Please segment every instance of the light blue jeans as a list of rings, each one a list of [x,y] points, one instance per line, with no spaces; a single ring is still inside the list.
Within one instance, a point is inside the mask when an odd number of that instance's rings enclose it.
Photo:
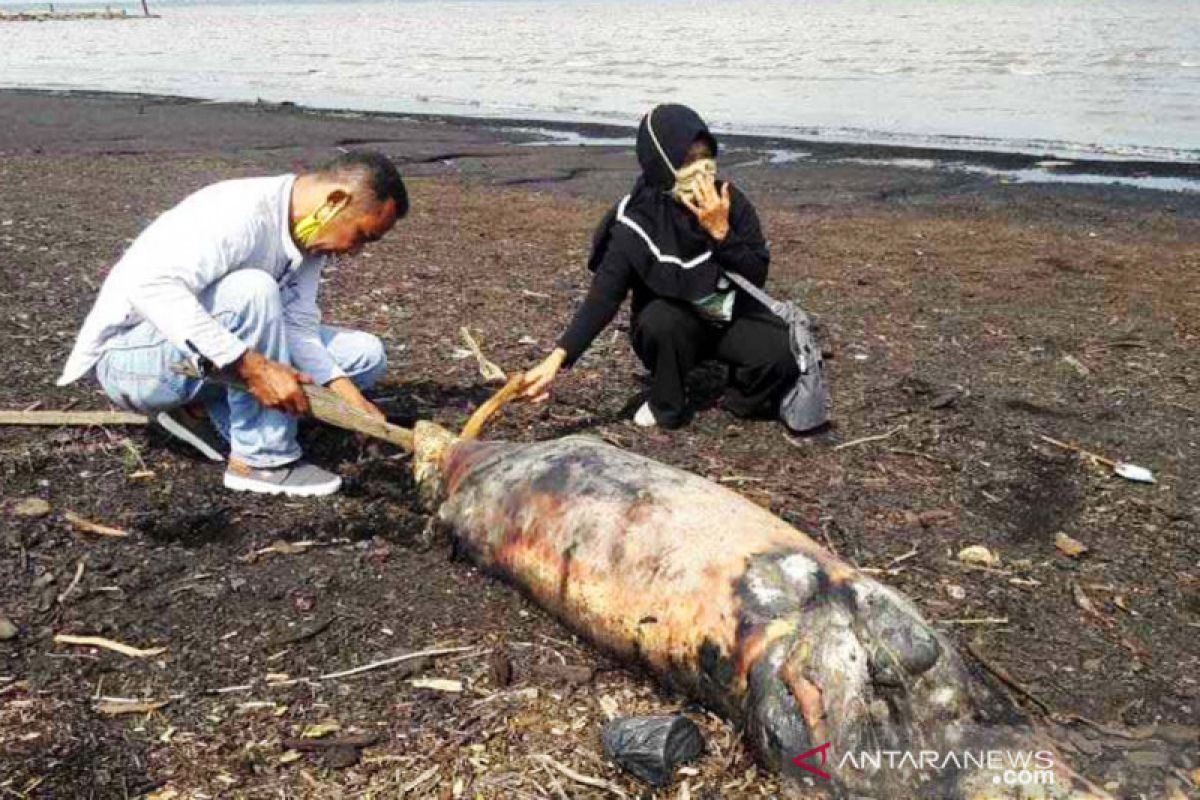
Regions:
[[[269,468],[294,461],[302,455],[296,437],[297,419],[283,412],[265,408],[247,392],[232,390],[174,373],[172,366],[191,357],[168,342],[150,322],[143,322],[111,339],[95,368],[96,377],[110,399],[120,407],[152,414],[198,401],[203,402],[216,429],[230,444],[232,454],[255,468]],[[290,364],[279,288],[272,277],[262,270],[250,269],[233,272],[198,295],[199,302],[220,323],[256,351],[274,360]],[[361,390],[372,386],[386,369],[386,358],[381,340],[368,333],[321,325],[320,339],[336,363]]]

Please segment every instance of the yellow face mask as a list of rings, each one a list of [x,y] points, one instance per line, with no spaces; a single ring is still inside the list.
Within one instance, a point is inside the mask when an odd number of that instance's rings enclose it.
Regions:
[[[336,203],[327,201],[311,213],[293,225],[293,236],[300,246],[306,248],[321,229],[350,203],[350,198],[346,197]]]

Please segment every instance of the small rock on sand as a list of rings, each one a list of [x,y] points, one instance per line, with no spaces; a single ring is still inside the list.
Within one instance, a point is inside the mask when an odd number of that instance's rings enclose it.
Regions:
[[[19,516],[32,517],[40,517],[49,513],[51,509],[50,504],[43,499],[36,497],[26,497],[18,501],[14,508],[14,513]]]
[[[18,633],[18,628],[13,622],[3,615],[0,615],[0,641],[5,641],[10,640],[16,637]]]

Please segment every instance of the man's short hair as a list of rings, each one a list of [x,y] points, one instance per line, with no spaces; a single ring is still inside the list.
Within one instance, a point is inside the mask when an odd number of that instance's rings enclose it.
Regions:
[[[330,176],[354,176],[370,189],[376,200],[381,203],[391,199],[395,203],[397,218],[403,218],[409,212],[409,201],[405,184],[395,165],[389,157],[378,151],[362,150],[346,152],[327,162],[317,169],[318,174]]]

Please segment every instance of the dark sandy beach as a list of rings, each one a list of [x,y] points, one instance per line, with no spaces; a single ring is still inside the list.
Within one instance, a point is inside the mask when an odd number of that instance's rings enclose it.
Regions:
[[[980,671],[1007,675],[1019,704],[1048,727],[1079,771],[1120,798],[1196,797],[1200,703],[1200,195],[1101,185],[1013,183],[985,173],[882,163],[929,158],[1005,170],[1032,168],[1039,158],[730,138],[720,169],[758,203],[773,249],[770,290],[799,300],[820,319],[832,359],[836,425],[816,437],[788,438],[775,423],[738,421],[720,409],[721,376],[714,368],[695,375],[696,419],[680,432],[643,432],[628,421],[642,384],[623,316],[561,384],[548,408],[511,407],[488,436],[531,441],[582,431],[730,485],[909,596],[960,645]],[[708,752],[661,797],[788,797],[754,762],[732,727],[591,650],[510,589],[449,558],[448,542],[428,538],[404,458],[315,426],[304,435],[310,454],[352,479],[344,496],[319,504],[226,494],[220,471],[139,428],[43,429],[0,427],[0,615],[18,628],[0,647],[0,789],[26,797],[398,797],[502,797],[611,796],[538,766],[539,753],[636,795],[643,789],[602,757],[597,733],[609,714],[687,712],[706,732]],[[586,252],[593,224],[636,174],[630,147],[533,146],[532,124],[313,113],[290,107],[219,105],[179,99],[0,91],[0,328],[7,344],[0,368],[0,408],[108,408],[95,385],[52,386],[104,273],[148,220],[195,189],[219,179],[304,169],[345,147],[374,147],[393,155],[410,181],[414,212],[387,239],[337,268],[323,288],[327,319],[380,334],[392,364],[379,401],[395,421],[458,424],[490,392],[461,351],[458,328],[468,325],[500,366],[521,370],[546,353],[587,286]],[[351,680],[271,686],[437,645],[488,650]],[[281,740],[333,720],[344,734],[379,736],[350,767],[335,754],[286,755]],[[1039,439],[1043,434],[1153,469],[1157,485],[1133,484]],[[147,660],[54,644],[55,633],[93,634],[167,652]],[[1079,168],[1116,177],[1196,177],[1196,165],[1098,164]],[[171,701],[149,715],[107,716],[96,709],[104,696]],[[127,538],[96,537],[73,529],[66,512],[131,532]],[[992,569],[962,564],[958,551],[983,544],[1001,556]],[[416,677],[461,680],[462,693],[413,687]],[[17,515],[19,499],[45,498],[49,514]],[[1055,547],[1060,532],[1088,548],[1073,557]],[[315,545],[256,554],[278,540]],[[629,131],[586,127],[591,136],[629,136]]]

